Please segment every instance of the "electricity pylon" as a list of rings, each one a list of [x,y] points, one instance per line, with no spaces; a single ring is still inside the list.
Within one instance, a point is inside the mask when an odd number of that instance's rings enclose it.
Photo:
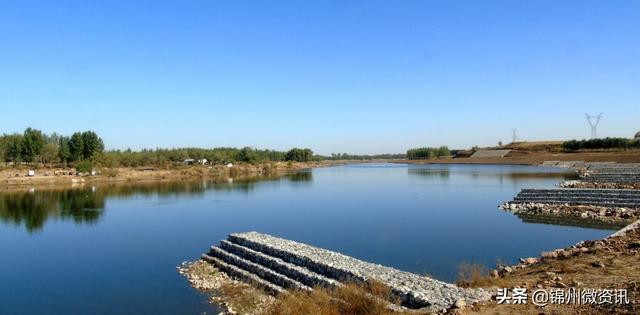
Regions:
[[[593,139],[597,138],[597,127],[601,118],[602,118],[602,114],[601,113],[596,116],[590,116],[589,114],[585,114],[587,120],[591,128],[591,139]],[[592,120],[593,118],[595,121],[595,122]]]

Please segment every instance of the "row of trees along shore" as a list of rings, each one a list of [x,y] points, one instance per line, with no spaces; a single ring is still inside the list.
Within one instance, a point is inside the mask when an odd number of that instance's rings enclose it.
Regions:
[[[223,164],[235,162],[241,162],[256,163],[272,161],[285,161],[306,162],[320,160],[324,157],[314,155],[312,150],[306,149],[294,148],[288,151],[262,150],[246,147],[240,149],[223,147],[209,149],[205,148],[144,149],[139,151],[125,150],[105,150],[103,141],[94,131],[76,132],[69,136],[65,136],[54,133],[48,135],[37,129],[27,128],[23,133],[6,134],[0,135],[0,159],[7,163],[20,164],[24,163],[52,165],[85,164],[89,162],[96,165],[107,167],[121,167],[157,166],[162,167],[181,162],[187,159],[199,160],[204,159],[213,164]]]
[[[48,135],[39,130],[31,128],[27,128],[22,134],[3,134],[0,138],[0,157],[6,162],[22,163],[20,162],[52,164],[61,162],[66,163],[71,163],[91,159],[104,151],[104,145],[102,140],[94,131],[76,132],[69,136],[63,136],[56,133]]]
[[[437,148],[433,147],[423,147],[411,149],[407,150],[406,154],[406,158],[409,160],[430,159],[430,158],[447,156],[451,155],[451,152],[447,146],[442,146]]]
[[[401,159],[405,159],[407,155],[403,154],[386,154],[364,155],[359,155],[343,153],[332,153],[331,156],[325,157],[325,159],[330,160],[380,160]]]
[[[563,147],[564,151],[569,152],[573,152],[583,150],[609,150],[614,149],[618,150],[635,149],[640,149],[640,139],[614,138],[601,138],[585,140],[572,140],[563,142]]]

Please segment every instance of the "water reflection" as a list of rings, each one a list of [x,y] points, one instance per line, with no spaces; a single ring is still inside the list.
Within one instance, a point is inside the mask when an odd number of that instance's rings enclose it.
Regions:
[[[283,181],[299,183],[310,183],[313,179],[312,171],[302,171],[279,177],[264,177],[236,180],[232,178],[221,180],[177,181],[134,183],[112,183],[89,187],[83,186],[64,189],[44,189],[30,188],[26,191],[0,193],[0,221],[17,226],[23,226],[28,232],[32,233],[40,231],[48,220],[70,220],[77,224],[95,224],[103,214],[108,198],[126,199],[137,196],[180,197],[204,195],[208,190],[221,191],[231,191],[245,193],[249,193],[254,190],[257,184],[261,182],[276,182]]]
[[[624,223],[616,222],[611,223],[589,218],[585,218],[566,216],[535,214],[516,213],[515,215],[525,223],[533,223],[554,225],[569,226],[606,230],[616,231],[626,226],[629,222]]]
[[[313,174],[311,170],[306,170],[302,171],[286,175],[286,178],[292,182],[305,182],[310,183],[313,179]]]
[[[3,252],[0,261],[0,314],[81,314],[89,312],[100,314],[209,314],[217,311],[207,307],[207,297],[192,289],[174,268],[181,261],[195,259],[211,245],[231,233],[254,230],[333,250],[364,260],[411,272],[428,273],[441,280],[453,282],[457,277],[460,262],[476,262],[492,268],[497,260],[510,264],[553,248],[564,248],[581,240],[607,237],[611,231],[544,224],[526,224],[511,214],[495,208],[502,202],[510,199],[524,187],[552,187],[565,175],[557,172],[542,178],[528,174],[512,175],[547,171],[541,168],[521,166],[411,166],[396,164],[363,164],[324,168],[273,178],[248,180],[223,178],[218,181],[197,180],[177,182],[136,183],[67,188],[45,191],[39,188],[12,193],[0,192],[0,238]],[[513,185],[512,178],[526,178]],[[47,261],[33,259],[35,253]],[[496,178],[504,178],[504,186]]]
[[[97,222],[102,214],[102,210],[105,206],[105,193],[99,190],[83,188],[85,189],[79,189],[52,191],[42,191],[31,189],[27,192],[7,193],[0,195],[0,220],[6,223],[10,223],[19,226],[23,225],[29,233],[41,230],[46,221],[50,218],[65,220],[71,220],[79,224],[89,224]]]
[[[464,167],[456,166],[430,166],[424,167],[408,167],[407,172],[409,176],[432,178],[438,178],[444,181],[448,181],[453,175],[462,179],[467,178],[476,181],[481,180],[481,178],[495,178],[502,184],[505,180],[511,183],[527,182],[533,179],[558,178],[565,180],[577,179],[577,174],[571,170],[559,169],[552,169],[544,168],[531,170],[523,167],[514,166],[513,169],[509,168],[503,169],[497,168],[493,171],[487,171],[486,165],[481,169],[476,169],[468,166]]]
[[[447,168],[442,169],[420,168],[408,168],[407,171],[409,176],[417,176],[435,178],[439,178],[444,180],[448,180],[450,176],[450,170]]]

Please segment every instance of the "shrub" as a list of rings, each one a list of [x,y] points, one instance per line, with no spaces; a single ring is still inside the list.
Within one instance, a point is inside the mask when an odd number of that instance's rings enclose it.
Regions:
[[[585,140],[572,140],[563,142],[563,147],[564,151],[569,152],[584,150],[611,149],[620,149],[624,150],[634,148],[640,148],[640,140],[635,140],[623,138],[610,138],[601,138]]]
[[[79,162],[75,167],[77,172],[88,173],[92,171],[93,167],[92,163],[90,161],[86,160]]]
[[[456,284],[461,287],[469,287],[476,286],[481,283],[486,279],[488,275],[488,271],[486,267],[480,264],[461,263],[458,272],[459,272],[458,277]]]
[[[119,173],[119,172],[117,168],[106,168],[101,171],[102,175],[104,175],[108,177],[116,177]]]
[[[429,159],[435,157],[450,156],[451,152],[447,146],[442,146],[438,148],[430,147],[424,147],[411,149],[407,151],[406,155],[408,160]]]
[[[313,158],[313,151],[307,148],[305,149],[293,148],[286,153],[285,158],[286,161],[304,162],[308,162],[312,160]]]

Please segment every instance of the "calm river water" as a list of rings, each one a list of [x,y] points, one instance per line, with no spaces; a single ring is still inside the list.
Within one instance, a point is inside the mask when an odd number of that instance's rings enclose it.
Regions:
[[[496,261],[514,262],[520,257],[534,256],[545,250],[569,245],[581,240],[600,238],[612,232],[603,229],[541,223],[528,223],[514,215],[496,209],[500,203],[511,199],[522,187],[551,187],[560,180],[575,176],[560,169],[521,166],[358,164],[306,171],[276,179],[248,182],[203,182],[143,184],[120,186],[103,186],[54,191],[32,190],[0,194],[0,314],[189,314],[216,313],[202,294],[191,288],[174,268],[183,260],[193,260],[229,233],[255,230],[341,252],[364,260],[418,273],[427,273],[441,280],[454,282],[460,262],[478,262],[493,267]]]

